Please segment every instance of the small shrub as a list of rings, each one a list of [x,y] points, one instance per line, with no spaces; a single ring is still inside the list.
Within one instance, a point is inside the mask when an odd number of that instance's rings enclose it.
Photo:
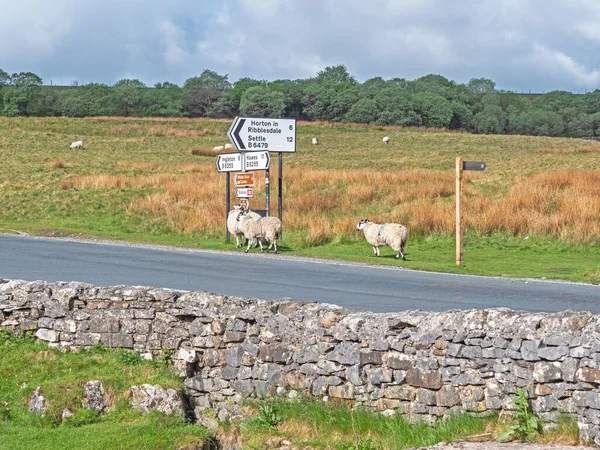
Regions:
[[[173,361],[172,361],[174,353],[174,350],[170,348],[165,348],[161,354],[157,357],[156,361],[156,365],[159,366],[163,366],[168,367],[172,366]]]
[[[378,450],[379,448],[374,442],[373,438],[370,437],[366,439],[364,438],[357,438],[355,442],[351,443],[342,444],[339,448],[341,450]]]
[[[94,353],[105,353],[108,351],[108,347],[102,342],[97,342],[97,343],[91,346],[90,350]]]
[[[269,428],[276,428],[283,420],[278,409],[275,405],[267,404],[259,406],[259,414],[257,420],[259,423]]]
[[[96,410],[92,409],[88,409],[80,408],[74,412],[73,416],[65,418],[62,423],[63,426],[78,427],[91,424],[96,423],[100,421],[100,414]]]
[[[516,389],[517,398],[513,399],[513,404],[517,407],[517,411],[512,416],[513,423],[509,426],[508,430],[500,434],[497,438],[498,441],[504,441],[514,436],[515,436],[523,440],[533,440],[541,431],[541,425],[530,408],[526,392],[524,389]]]
[[[120,349],[117,353],[119,361],[124,364],[133,365],[140,363],[142,360],[142,358],[138,352],[133,351],[125,349]]]

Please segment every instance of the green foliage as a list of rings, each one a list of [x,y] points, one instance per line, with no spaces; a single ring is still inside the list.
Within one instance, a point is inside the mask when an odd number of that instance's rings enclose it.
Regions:
[[[79,427],[96,423],[100,421],[101,417],[99,413],[94,409],[79,408],[75,410],[73,415],[64,419],[61,424],[62,426],[67,427]]]
[[[117,352],[118,358],[121,363],[128,365],[133,365],[138,364],[143,360],[139,353],[131,350],[123,349],[119,349]]]
[[[429,74],[412,81],[400,78],[384,79],[378,76],[359,84],[344,65],[327,66],[309,79],[268,81],[242,78],[232,84],[226,76],[207,69],[198,76],[187,79],[181,87],[169,82],[158,83],[150,89],[138,80],[124,79],[112,86],[93,84],[68,88],[47,86],[41,89],[41,79],[30,71],[10,75],[0,69],[0,114],[10,117],[23,116],[58,116],[75,117],[98,116],[206,117],[231,118],[241,114],[255,116],[285,117],[303,120],[366,123],[379,125],[416,126],[453,129],[484,134],[517,134],[579,137],[600,135],[600,90],[580,95],[558,90],[531,99],[524,95],[497,90],[494,81],[484,78],[473,78],[463,85],[436,74]]]
[[[174,350],[170,348],[165,348],[161,354],[160,354],[156,360],[157,365],[162,366],[168,367],[172,366],[173,362],[173,360]]]
[[[498,441],[504,441],[514,436],[526,441],[533,440],[541,431],[541,424],[534,415],[529,404],[527,395],[525,389],[516,389],[517,398],[513,399],[513,403],[518,410],[512,414],[512,420],[514,421],[505,432],[500,434],[497,438]]]
[[[364,438],[358,437],[355,442],[344,444],[338,447],[341,450],[378,450],[379,448],[372,437]]]
[[[426,91],[415,95],[415,99],[416,109],[422,118],[424,127],[439,128],[446,128],[448,127],[453,116],[453,111],[450,102],[440,95]]]
[[[282,423],[282,418],[276,405],[272,403],[266,403],[262,405],[259,405],[259,414],[257,417],[257,422],[267,427],[271,428],[275,428]]]
[[[266,87],[262,86],[257,86],[247,89],[243,95],[240,104],[240,111],[242,114],[256,117],[272,117],[277,118],[282,116],[286,106],[286,96],[282,93],[277,91],[273,91]]]

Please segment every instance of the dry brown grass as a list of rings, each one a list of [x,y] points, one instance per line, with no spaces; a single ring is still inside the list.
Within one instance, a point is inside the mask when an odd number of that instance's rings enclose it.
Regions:
[[[48,166],[52,169],[62,169],[67,167],[65,162],[60,158],[57,158],[49,163]]]
[[[307,168],[286,169],[285,212],[284,226],[289,230],[304,230],[306,244],[319,245],[341,237],[356,237],[354,228],[359,218],[368,218],[376,222],[400,222],[408,227],[411,235],[452,234],[455,228],[454,171],[409,170],[405,171],[329,170],[314,170]],[[506,230],[516,236],[536,235],[558,238],[569,242],[594,243],[600,239],[600,171],[561,170],[543,172],[519,179],[507,195],[482,194],[477,183],[464,183],[465,226],[482,234]],[[179,170],[189,173],[183,175],[161,174],[132,177],[121,175],[98,175],[64,179],[60,189],[79,188],[160,188],[160,192],[154,192],[133,202],[131,208],[145,211],[157,219],[165,220],[172,229],[180,232],[218,235],[223,227],[225,181],[212,164],[178,165]],[[258,172],[256,179],[256,198],[251,200],[251,207],[258,208],[264,204],[264,172]],[[277,210],[276,191],[272,191],[271,211]],[[485,182],[485,175],[470,176],[473,181]]]
[[[227,153],[233,151],[231,150],[227,150],[217,151],[213,149],[209,148],[200,148],[194,147],[189,150],[190,155],[205,156],[215,156],[222,153]]]

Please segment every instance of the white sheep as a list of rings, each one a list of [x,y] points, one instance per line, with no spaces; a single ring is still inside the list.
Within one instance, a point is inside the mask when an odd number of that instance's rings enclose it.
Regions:
[[[83,148],[83,141],[79,140],[74,142],[69,146],[69,149]]]
[[[384,144],[389,144],[390,140],[391,139],[387,136],[384,136],[382,140]]]
[[[260,246],[262,253],[263,251],[263,245],[261,240],[265,239],[270,242],[267,252],[274,246],[274,253],[278,254],[277,245],[277,239],[281,236],[282,224],[278,218],[274,217],[260,217],[257,219],[249,216],[248,211],[244,211],[239,214],[237,219],[240,223],[240,228],[248,241],[248,246],[244,253],[248,253],[254,240],[257,240]]]
[[[224,145],[224,149],[226,150],[230,150],[234,148],[233,145],[232,145],[228,143]]]
[[[213,149],[213,151],[220,152],[218,151],[222,151],[226,148],[223,146],[215,146]]]
[[[318,145],[319,143],[319,142],[318,138],[314,137],[312,139],[312,145]]]
[[[380,257],[379,246],[389,246],[397,252],[396,259],[400,257],[406,261],[403,251],[408,239],[408,231],[403,225],[395,223],[380,224],[374,223],[366,219],[362,219],[356,226],[357,231],[362,230],[367,241],[373,246],[374,256]]]
[[[238,219],[238,217],[244,210],[244,206],[237,204],[233,206],[233,210],[229,212],[227,219],[227,228],[230,233],[236,237],[236,248],[242,247],[242,243],[241,240],[244,235],[241,229],[241,223]],[[248,216],[257,219],[261,216],[257,213],[252,211],[248,211]]]

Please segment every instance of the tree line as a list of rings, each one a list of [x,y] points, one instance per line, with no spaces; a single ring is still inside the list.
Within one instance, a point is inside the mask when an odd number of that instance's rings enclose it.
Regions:
[[[497,89],[493,81],[485,78],[473,78],[467,83],[457,83],[434,73],[411,81],[403,78],[384,79],[376,77],[360,83],[341,65],[326,68],[308,79],[270,81],[242,78],[232,83],[227,76],[206,69],[198,76],[187,79],[182,86],[168,82],[157,83],[151,88],[137,79],[123,79],[111,86],[96,83],[62,88],[42,86],[42,78],[31,72],[10,74],[0,69],[0,116],[57,116],[76,117],[99,116],[170,117],[233,117],[237,115],[260,117],[283,117],[314,121],[351,122],[368,124],[443,128],[489,134],[511,134],[580,137],[600,135],[600,89],[581,95],[563,91],[554,91],[543,95],[527,96]]]

